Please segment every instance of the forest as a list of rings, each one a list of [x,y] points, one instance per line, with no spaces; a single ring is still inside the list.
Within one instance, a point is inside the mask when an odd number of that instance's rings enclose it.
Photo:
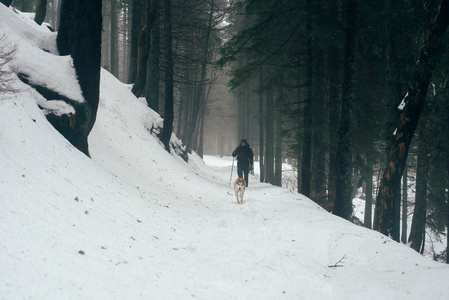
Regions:
[[[290,163],[296,172],[295,189],[332,213],[355,223],[359,222],[353,215],[352,199],[357,195],[365,200],[365,216],[361,225],[380,232],[423,253],[427,236],[448,240],[449,213],[449,38],[446,32],[449,24],[449,0],[319,0],[147,0],[0,0],[4,5],[35,14],[35,21],[56,31],[59,55],[71,55],[86,103],[65,99],[76,107],[73,115],[47,115],[47,119],[79,150],[89,155],[87,137],[95,122],[99,96],[100,67],[105,68],[121,81],[127,83],[137,97],[144,97],[149,107],[165,118],[158,137],[168,150],[172,132],[183,141],[187,152],[228,156],[241,138],[246,138],[251,145],[260,168],[260,181],[283,186],[283,163]],[[449,244],[445,250],[434,254],[433,259],[449,263]],[[54,92],[37,85],[42,95],[53,97]],[[2,49],[1,58],[7,61],[13,52]],[[411,229],[407,224],[408,215],[413,215]],[[9,89],[3,83],[0,89]]]

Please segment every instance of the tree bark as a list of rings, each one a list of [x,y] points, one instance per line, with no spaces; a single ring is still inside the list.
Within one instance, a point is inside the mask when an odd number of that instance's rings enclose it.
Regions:
[[[301,186],[301,194],[307,197],[310,197],[312,176],[311,170],[312,158],[312,116],[312,95],[313,69],[312,40],[311,7],[311,0],[306,0],[306,23],[305,27],[306,33],[306,68],[305,81],[303,121],[303,138],[302,145]]]
[[[372,214],[373,192],[373,168],[371,163],[368,163],[367,167],[367,171],[365,175],[366,193],[365,202],[365,206],[364,225],[365,227],[371,229],[372,227]]]
[[[68,0],[61,0],[60,19],[60,24],[57,37],[57,47],[60,55],[67,55],[71,54],[73,41],[73,31],[74,17],[75,5],[74,1]]]
[[[414,82],[409,86],[407,94],[403,101],[403,105],[399,115],[398,125],[395,134],[388,156],[388,161],[383,174],[376,202],[375,224],[374,229],[388,236],[393,235],[394,223],[394,204],[396,197],[396,192],[397,182],[401,180],[402,175],[405,165],[411,141],[415,132],[427,94],[428,88],[434,68],[434,64],[440,48],[439,41],[441,36],[446,32],[449,22],[449,0],[441,0],[435,16],[425,30],[424,45],[420,53],[419,58],[414,73]]]
[[[14,0],[0,0],[0,3],[2,3],[6,6],[9,7],[13,1]]]
[[[278,112],[276,112],[276,124],[275,145],[275,154],[274,181],[274,185],[282,187],[282,167],[283,157],[282,153],[283,149],[282,140],[282,124]]]
[[[137,69],[138,44],[139,34],[143,26],[142,20],[143,0],[132,0],[132,14],[131,21],[132,23],[131,28],[130,49],[129,64],[128,79],[128,83],[134,83],[136,79]]]
[[[66,0],[62,2],[60,30],[57,37],[58,47],[59,52],[64,55],[71,54],[73,59],[74,66],[85,102],[75,105],[75,115],[68,121],[60,122],[62,125],[57,128],[74,146],[84,153],[89,156],[88,143],[88,136],[95,122],[99,99],[101,52],[102,4],[100,0],[78,0],[74,1]]]
[[[138,43],[138,51],[137,66],[137,70],[136,79],[132,89],[133,94],[137,97],[141,97],[143,95],[145,88],[147,69],[147,64],[148,60],[149,50],[147,39],[147,34],[148,26],[144,26],[139,34]]]
[[[346,26],[345,31],[345,44],[344,73],[342,97],[341,121],[339,131],[339,139],[337,157],[336,200],[333,211],[334,214],[346,219],[350,219],[352,212],[352,175],[353,161],[352,163],[354,136],[354,126],[355,120],[354,113],[355,95],[354,86],[355,64],[356,42],[357,10],[357,0],[347,0],[345,5],[346,11],[345,22]]]
[[[449,192],[445,193],[447,194],[446,200],[447,204],[446,209],[447,207],[447,212],[446,229],[449,234]],[[446,263],[449,264],[449,235],[447,235],[446,240]],[[447,165],[447,171],[449,177],[449,159]]]
[[[403,180],[402,187],[402,217],[402,225],[401,242],[405,244],[407,243],[407,239],[408,225],[407,221],[408,213],[408,193],[407,170],[407,166],[405,166],[405,167],[402,180]]]
[[[267,101],[266,112],[266,124],[265,122],[266,127],[265,131],[266,135],[266,139],[265,166],[265,182],[270,183],[274,183],[274,105],[273,92],[269,86],[266,96]]]
[[[148,5],[148,17],[154,20],[154,23],[149,33],[150,46],[149,52],[147,69],[146,98],[149,107],[155,111],[159,113],[159,90],[160,72],[159,68],[160,40],[159,28],[160,24],[160,15],[159,8],[160,0],[151,0]]]
[[[325,129],[325,101],[322,101],[326,96],[324,92],[323,86],[325,86],[324,78],[323,74],[325,74],[324,65],[322,62],[324,59],[324,53],[322,48],[318,48],[316,52],[316,58],[314,61],[316,76],[314,76],[313,89],[313,100],[312,105],[313,109],[312,113],[315,125],[313,128],[313,147],[312,180],[311,199],[322,207],[327,208],[327,201],[326,170],[325,165],[326,157],[326,149],[325,145],[326,143],[324,135]]]
[[[264,146],[264,133],[265,135],[264,128],[264,97],[262,93],[259,93],[259,158],[260,178],[260,182],[264,182],[265,180],[265,166],[264,161],[265,157]],[[259,75],[259,90],[261,90],[263,85],[263,78],[262,71]]]
[[[119,66],[119,50],[118,41],[119,37],[118,22],[118,17],[117,0],[111,0],[111,25],[110,38],[111,42],[110,51],[110,71],[114,76],[118,78]]]
[[[162,133],[160,139],[164,145],[166,150],[170,153],[170,139],[172,134],[173,126],[174,113],[173,108],[173,92],[174,88],[173,83],[173,68],[172,45],[172,32],[171,9],[171,0],[164,0],[164,24],[165,44],[166,48],[165,53],[166,64],[165,79],[165,94],[164,117]]]
[[[427,195],[428,175],[430,159],[430,154],[426,139],[428,127],[422,125],[419,131],[418,152],[418,160],[417,167],[416,184],[415,205],[411,228],[411,232],[409,237],[410,247],[420,253],[424,234],[425,235],[426,218],[427,208]],[[428,120],[425,121],[428,125]]]
[[[32,12],[34,8],[33,6],[34,4],[34,0],[15,0],[14,3],[15,3],[14,6],[18,9],[23,12]]]
[[[338,145],[338,132],[335,127],[335,124],[338,124],[340,117],[340,102],[338,85],[340,84],[339,65],[340,55],[341,51],[335,42],[328,48],[328,76],[329,80],[328,97],[328,104],[327,106],[329,122],[328,131],[329,140],[328,144],[329,152],[328,192],[328,204],[326,208],[329,212],[333,210],[333,206],[336,200],[336,189],[337,167],[337,153],[335,145]],[[329,0],[329,13],[337,15],[337,21],[341,18],[335,12],[338,12],[338,0]]]
[[[86,122],[81,118],[82,123],[78,125],[78,132],[74,135],[72,144],[87,155],[89,155],[87,138],[95,122],[99,103],[100,85],[101,54],[102,4],[101,0],[75,0],[75,13],[73,35],[73,50],[72,54],[74,65],[83,95],[87,103],[88,107],[86,111]]]
[[[47,0],[38,0],[37,2],[37,6],[36,10],[35,19],[34,19],[37,24],[41,25],[44,21],[46,16]]]

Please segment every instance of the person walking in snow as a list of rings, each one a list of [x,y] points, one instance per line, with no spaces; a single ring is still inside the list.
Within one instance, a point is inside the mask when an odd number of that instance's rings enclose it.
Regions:
[[[244,178],[246,182],[246,186],[248,187],[248,175],[249,171],[251,171],[253,167],[253,151],[248,143],[246,139],[242,139],[239,146],[233,151],[232,155],[233,157],[237,157],[237,169],[238,177],[241,178],[245,177]]]

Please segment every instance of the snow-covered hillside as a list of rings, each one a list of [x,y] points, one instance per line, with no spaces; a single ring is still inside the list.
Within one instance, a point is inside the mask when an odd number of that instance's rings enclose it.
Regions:
[[[43,100],[35,92],[17,80],[21,93],[5,96],[0,102],[0,291],[0,299],[325,299],[449,299],[449,266],[434,262],[376,232],[359,227],[328,213],[305,197],[287,190],[260,183],[252,176],[243,204],[238,205],[228,184],[232,160],[228,158],[206,157],[206,165],[198,156],[190,155],[188,164],[178,156],[167,153],[151,132],[154,124],[160,123],[160,117],[133,96],[129,89],[106,71],[102,71],[100,104],[97,121],[89,139],[92,160],[85,156],[67,142],[48,122],[39,106]],[[55,35],[45,30],[37,30],[33,22],[22,22],[23,16],[13,13],[0,4],[0,32],[21,49],[32,49],[36,80],[64,87],[67,83],[73,93],[78,89],[71,70],[58,67],[62,61],[70,60],[45,52],[37,41],[45,40],[48,45]],[[24,55],[19,54],[11,66],[26,68],[27,61]],[[46,64],[51,73],[43,72],[38,64]],[[21,21],[20,29],[10,25]],[[27,38],[26,32],[33,32],[33,38]]]

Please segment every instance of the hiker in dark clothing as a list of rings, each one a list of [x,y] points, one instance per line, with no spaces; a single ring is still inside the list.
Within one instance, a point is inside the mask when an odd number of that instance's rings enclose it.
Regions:
[[[242,179],[244,175],[244,178],[246,182],[246,186],[248,186],[248,174],[251,169],[252,171],[253,165],[253,152],[248,143],[246,139],[242,139],[240,145],[233,151],[232,156],[235,157],[237,156],[237,170],[238,176]]]

